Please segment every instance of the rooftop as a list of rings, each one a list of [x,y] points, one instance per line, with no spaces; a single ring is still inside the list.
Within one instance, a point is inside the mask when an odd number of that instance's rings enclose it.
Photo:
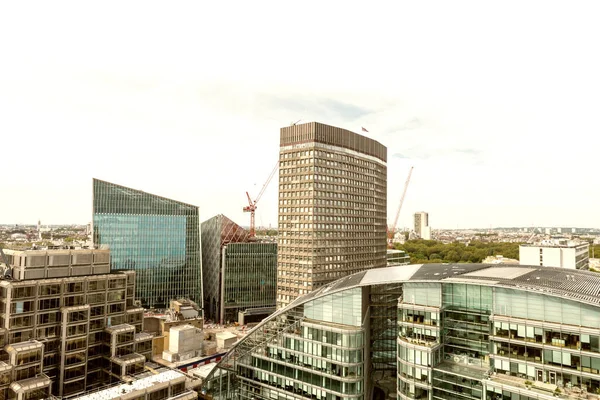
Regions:
[[[376,158],[387,163],[387,148],[377,141],[366,136],[361,135],[345,129],[332,126],[317,122],[309,122],[280,128],[280,146],[288,146],[302,143],[313,142],[337,146],[360,152]]]
[[[523,244],[519,246],[526,247],[532,247],[537,248],[541,247],[546,248],[574,248],[583,247],[587,247],[590,245],[587,243],[578,243],[560,244],[544,243],[541,243],[537,244]]]
[[[135,391],[148,389],[155,385],[176,380],[180,380],[186,376],[180,372],[172,370],[169,370],[164,372],[133,381],[130,383],[118,385],[105,390],[100,391],[79,397],[75,398],[78,400],[104,400],[117,399],[124,395]]]
[[[552,267],[528,266],[523,265],[473,264],[431,264],[396,266],[368,270],[345,277],[333,282],[297,299],[284,309],[278,310],[274,315],[278,314],[298,305],[327,294],[355,287],[394,283],[415,282],[462,282],[533,291],[570,299],[593,305],[600,305],[600,274],[593,272]]]
[[[567,238],[558,237],[559,238],[546,239],[536,243],[521,244],[520,247],[532,247],[537,248],[541,247],[548,248],[568,248],[589,247],[589,243],[576,240],[567,239]]]
[[[165,215],[171,215],[176,212],[193,211],[197,217],[198,207],[193,205],[131,188],[94,178],[93,180],[94,208],[94,214],[100,213],[117,214],[129,214],[133,212],[128,206],[130,203],[135,205],[135,214],[139,214],[146,215],[150,214]],[[110,199],[115,201],[106,201]]]

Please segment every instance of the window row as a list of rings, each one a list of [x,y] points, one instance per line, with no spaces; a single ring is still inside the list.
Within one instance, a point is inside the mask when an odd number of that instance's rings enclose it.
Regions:
[[[26,286],[17,286],[11,288],[11,297],[14,299],[19,299],[33,297],[37,294],[39,296],[55,296],[61,294],[81,293],[93,291],[100,291],[108,289],[124,289],[127,284],[125,275],[124,277],[116,279],[104,279],[89,281],[70,282],[51,284],[45,284]]]

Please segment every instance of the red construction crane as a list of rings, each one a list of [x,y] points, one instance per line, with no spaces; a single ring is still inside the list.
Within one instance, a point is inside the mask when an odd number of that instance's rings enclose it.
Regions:
[[[246,192],[247,197],[248,201],[248,206],[243,207],[243,212],[250,212],[250,222],[249,237],[251,238],[255,237],[255,213],[257,206],[258,201],[259,201],[273,177],[279,166],[279,160],[273,169],[264,185],[263,185],[261,190],[254,201],[251,198],[248,192]]]
[[[393,249],[393,238],[395,234],[396,225],[397,225],[400,213],[405,197],[410,180],[412,173],[414,167],[411,166],[408,176],[405,183],[403,191],[397,211],[393,224],[389,227],[388,232],[388,248]]]

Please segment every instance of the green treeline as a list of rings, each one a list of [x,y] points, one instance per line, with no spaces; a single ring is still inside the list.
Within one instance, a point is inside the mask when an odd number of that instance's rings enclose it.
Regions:
[[[443,244],[442,242],[431,240],[408,240],[403,245],[395,243],[395,248],[407,252],[413,264],[430,263],[480,263],[488,256],[502,255],[506,258],[519,259],[519,243],[512,243],[496,242],[492,243],[476,241],[472,241],[468,246],[462,243],[456,242],[449,244]]]
[[[590,248],[589,255],[590,258],[600,258],[600,245],[596,245],[590,244]]]

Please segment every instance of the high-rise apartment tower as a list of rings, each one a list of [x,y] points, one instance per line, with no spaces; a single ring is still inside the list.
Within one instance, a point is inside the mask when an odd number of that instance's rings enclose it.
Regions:
[[[285,306],[301,295],[312,291],[332,281],[353,273],[386,265],[386,244],[387,148],[376,141],[343,129],[313,122],[281,128],[280,136],[279,221],[277,308]]]
[[[414,229],[417,236],[422,239],[429,240],[431,239],[431,229],[428,224],[428,212],[418,212],[414,214]]]

